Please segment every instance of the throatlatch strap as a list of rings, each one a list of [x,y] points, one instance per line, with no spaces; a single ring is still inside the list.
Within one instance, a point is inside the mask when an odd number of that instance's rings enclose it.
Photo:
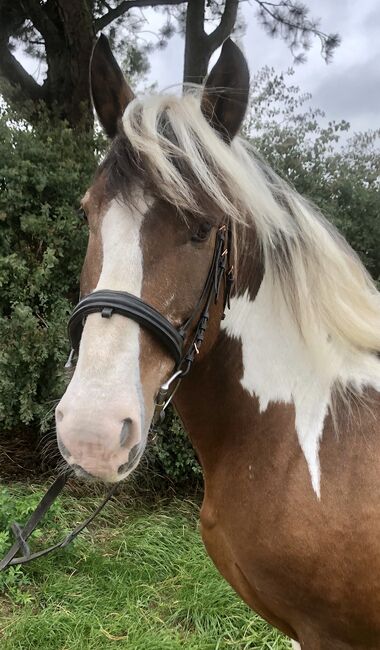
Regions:
[[[139,298],[127,292],[108,290],[100,290],[92,293],[81,300],[75,308],[68,323],[68,331],[71,344],[74,350],[78,350],[84,324],[85,317],[92,313],[100,312],[104,318],[109,318],[115,313],[131,318],[155,335],[171,354],[177,365],[182,358],[183,338],[176,328],[154,308]]]

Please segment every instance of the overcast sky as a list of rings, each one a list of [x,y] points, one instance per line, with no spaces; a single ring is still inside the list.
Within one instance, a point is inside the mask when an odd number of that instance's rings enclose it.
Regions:
[[[338,32],[342,39],[341,45],[335,52],[332,62],[327,66],[320,54],[320,45],[318,39],[313,39],[313,48],[307,54],[307,63],[295,67],[295,74],[292,80],[304,92],[311,92],[313,96],[312,104],[324,110],[328,119],[345,119],[350,122],[353,130],[357,131],[380,127],[380,0],[303,0],[310,9],[312,18],[321,18],[321,29],[326,32]],[[241,43],[249,63],[252,74],[264,65],[273,66],[278,73],[294,65],[292,54],[282,40],[268,37],[256,18],[257,6],[253,0],[246,0],[242,5],[247,28],[246,33]],[[150,58],[151,68],[148,78],[149,82],[157,82],[160,89],[181,82],[183,63],[183,40],[175,35],[163,51],[154,51]],[[149,20],[148,28],[155,32],[161,23],[160,13],[147,9],[143,13]],[[17,56],[33,75],[38,72],[35,61],[27,60],[19,51]]]
[[[324,110],[328,119],[346,119],[351,123],[352,129],[357,131],[380,127],[380,0],[304,0],[311,11],[311,16],[321,18],[321,30],[328,32],[338,32],[342,39],[341,45],[335,52],[332,62],[327,66],[321,56],[319,42],[316,38],[312,50],[307,53],[307,63],[295,67],[295,74],[291,80],[305,92],[311,92],[313,96],[312,104]],[[267,36],[256,17],[257,5],[252,1],[243,3],[244,15],[247,25],[247,31],[241,43],[250,66],[252,73],[264,65],[271,65],[280,73],[293,65],[293,57],[286,45],[281,39],[273,39]],[[183,61],[183,41],[176,35],[169,43],[165,50],[154,52],[151,58],[151,69],[149,80],[158,82],[160,89],[181,81]],[[159,19],[154,11],[145,11],[152,25]]]

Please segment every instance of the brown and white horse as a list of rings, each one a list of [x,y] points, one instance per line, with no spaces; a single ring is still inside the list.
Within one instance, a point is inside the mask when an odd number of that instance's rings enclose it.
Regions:
[[[380,296],[355,254],[315,208],[278,177],[238,135],[246,108],[250,80],[244,56],[231,41],[227,41],[200,97],[193,91],[180,98],[163,94],[135,99],[103,36],[95,47],[91,67],[92,95],[99,119],[113,142],[82,202],[89,222],[89,242],[81,278],[81,296],[102,289],[130,292],[156,308],[176,327],[186,320],[199,299],[211,264],[218,227],[228,221],[233,231],[236,278],[230,308],[221,321],[222,305],[213,306],[204,345],[189,375],[183,380],[174,402],[200,459],[205,478],[205,495],[201,515],[203,538],[209,554],[224,577],[254,610],[301,645],[302,650],[380,649]],[[111,482],[123,480],[138,464],[145,446],[158,389],[173,371],[173,360],[154,336],[134,321],[117,314],[108,320],[97,313],[86,318],[75,372],[56,412],[57,432],[61,453],[77,472]]]

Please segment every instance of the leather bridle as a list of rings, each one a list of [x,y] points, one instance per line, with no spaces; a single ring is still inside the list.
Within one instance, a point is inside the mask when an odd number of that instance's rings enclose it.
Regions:
[[[233,268],[231,264],[232,250],[232,240],[231,229],[226,225],[222,225],[217,232],[213,257],[205,284],[195,308],[179,329],[175,328],[171,322],[153,307],[134,295],[127,292],[106,290],[95,291],[82,299],[74,309],[68,323],[68,333],[72,347],[66,367],[71,367],[75,355],[78,351],[82,334],[87,316],[100,311],[102,318],[111,318],[114,313],[130,318],[153,334],[174,359],[175,369],[171,376],[160,388],[156,397],[155,412],[153,418],[153,425],[161,417],[177,389],[182,378],[188,374],[196,356],[200,350],[208,324],[211,305],[217,302],[222,282],[224,279],[224,297],[222,317],[229,304],[231,290],[233,283]],[[116,491],[117,485],[112,486],[106,497],[92,514],[61,541],[46,549],[32,553],[27,541],[47,511],[63,489],[70,475],[66,473],[58,477],[47,491],[23,528],[16,522],[10,526],[16,541],[0,563],[0,571],[10,566],[22,564],[41,557],[59,548],[64,548],[88,525],[103,508]],[[22,556],[16,556],[20,550]]]
[[[135,295],[123,291],[103,290],[95,291],[82,299],[74,309],[68,323],[68,332],[72,349],[66,367],[71,367],[74,356],[78,351],[83,330],[87,316],[99,312],[103,318],[110,319],[114,313],[130,318],[149,331],[167,350],[175,362],[175,369],[172,375],[161,387],[157,395],[153,420],[155,423],[165,409],[183,377],[187,375],[202,344],[209,319],[209,311],[212,303],[217,302],[222,281],[224,278],[224,293],[223,318],[225,309],[229,302],[230,294],[233,282],[233,269],[231,265],[231,229],[223,224],[217,231],[213,256],[206,281],[198,301],[191,314],[178,329],[156,309]],[[191,327],[199,314],[195,327]],[[175,388],[167,398],[174,383]]]

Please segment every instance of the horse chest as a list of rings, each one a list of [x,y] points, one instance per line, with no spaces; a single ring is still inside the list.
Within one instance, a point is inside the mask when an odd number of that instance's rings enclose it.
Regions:
[[[296,436],[289,431],[287,445],[278,447],[270,437],[256,434],[256,444],[247,439],[235,450],[231,447],[229,455],[222,454],[210,471],[205,472],[206,492],[201,514],[201,532],[207,551],[220,572],[252,609],[290,636],[297,637],[293,630],[305,629],[305,619],[313,619],[313,626],[323,626],[331,638],[348,640],[351,634],[363,642],[367,637],[370,644],[380,633],[378,614],[380,603],[380,552],[376,541],[380,532],[378,521],[378,497],[376,438],[366,427],[367,437],[357,436],[349,442],[345,437],[337,440],[332,431],[326,432],[321,458],[324,475],[322,500],[318,500],[308,481],[308,469],[302,453],[289,439]],[[366,467],[364,480],[353,473],[353,458],[361,457]],[[336,454],[341,458],[339,477],[336,471]]]
[[[272,606],[272,595],[268,591],[260,578],[260,571],[257,572],[257,581],[253,568],[258,561],[253,547],[248,561],[237,540],[239,533],[239,526],[231,535],[231,528],[236,527],[236,521],[222,505],[213,499],[207,492],[201,511],[201,533],[207,552],[221,574],[248,605],[268,621],[286,634],[295,638],[295,633],[280,608]]]

